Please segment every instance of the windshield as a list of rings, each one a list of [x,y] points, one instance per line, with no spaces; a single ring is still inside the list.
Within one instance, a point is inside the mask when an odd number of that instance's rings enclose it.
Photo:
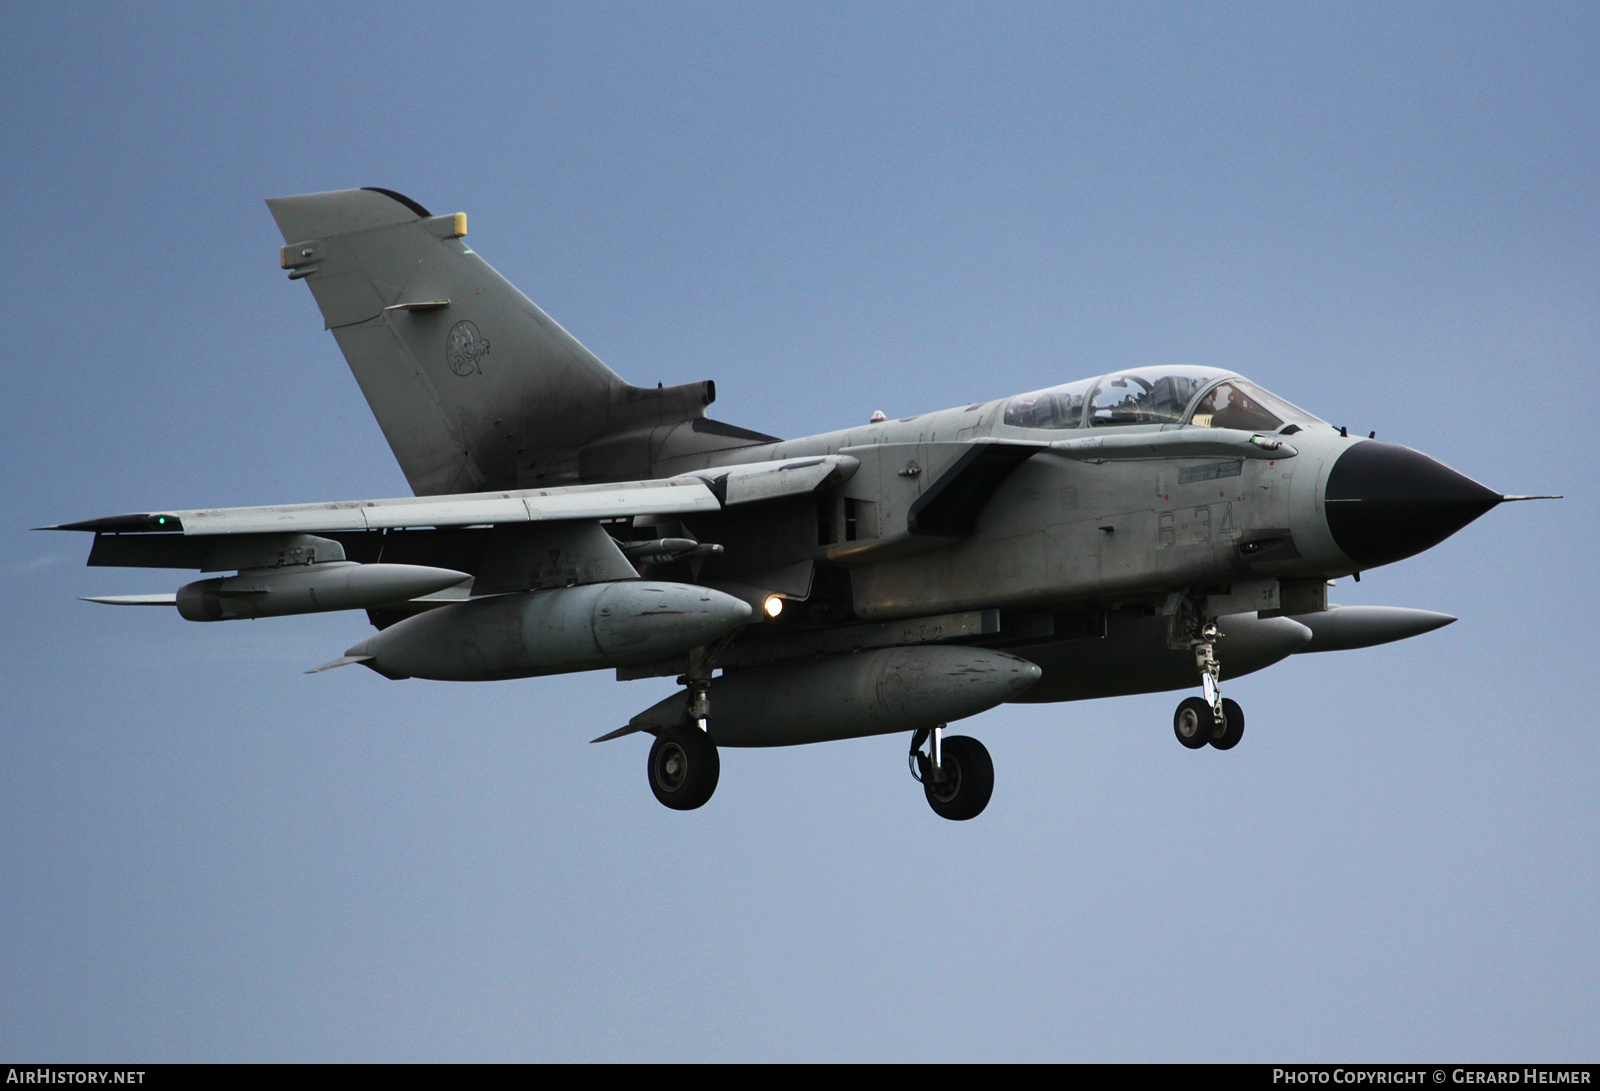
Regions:
[[[1262,432],[1276,431],[1287,423],[1303,425],[1325,423],[1245,379],[1231,378],[1206,393],[1196,406],[1191,419],[1192,424],[1204,427],[1226,428]]]
[[[1197,392],[1217,379],[1227,375],[1227,371],[1188,367],[1136,369],[1108,376],[1101,380],[1090,397],[1089,422],[1093,427],[1136,424],[1160,424],[1181,422],[1191,400]]]
[[[1167,425],[1187,422],[1196,426],[1271,432],[1290,424],[1303,426],[1325,422],[1227,370],[1201,367],[1150,367],[1125,371],[1013,396],[1005,405],[1003,424],[1032,429],[1068,429],[1143,424]]]

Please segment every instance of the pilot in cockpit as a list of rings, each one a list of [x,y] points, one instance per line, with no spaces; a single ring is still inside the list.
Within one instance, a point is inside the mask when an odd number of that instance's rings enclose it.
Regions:
[[[1283,421],[1263,407],[1232,382],[1221,384],[1206,395],[1197,406],[1192,418],[1194,424],[1211,427],[1270,432],[1282,427]]]

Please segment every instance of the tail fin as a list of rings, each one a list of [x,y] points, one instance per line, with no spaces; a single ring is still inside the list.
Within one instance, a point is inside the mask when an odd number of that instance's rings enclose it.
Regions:
[[[599,439],[701,419],[715,392],[710,382],[654,389],[635,387],[621,379],[464,244],[466,214],[434,216],[414,201],[385,189],[360,189],[268,199],[269,207],[286,241],[281,260],[291,279],[305,279],[416,495],[427,495],[568,483],[580,480],[579,451]]]

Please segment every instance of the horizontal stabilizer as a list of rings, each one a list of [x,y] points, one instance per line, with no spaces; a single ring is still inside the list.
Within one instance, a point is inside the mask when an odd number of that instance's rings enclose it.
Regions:
[[[120,606],[176,606],[176,593],[161,594],[105,596],[91,596],[81,597],[81,601]]]

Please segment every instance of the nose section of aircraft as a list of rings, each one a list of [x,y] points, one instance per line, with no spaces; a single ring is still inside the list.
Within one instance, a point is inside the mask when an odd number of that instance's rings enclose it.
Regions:
[[[1399,445],[1364,439],[1341,454],[1330,471],[1325,494],[1325,516],[1339,550],[1360,566],[1371,567],[1394,562],[1431,548],[1501,502],[1501,495],[1420,452]]]

